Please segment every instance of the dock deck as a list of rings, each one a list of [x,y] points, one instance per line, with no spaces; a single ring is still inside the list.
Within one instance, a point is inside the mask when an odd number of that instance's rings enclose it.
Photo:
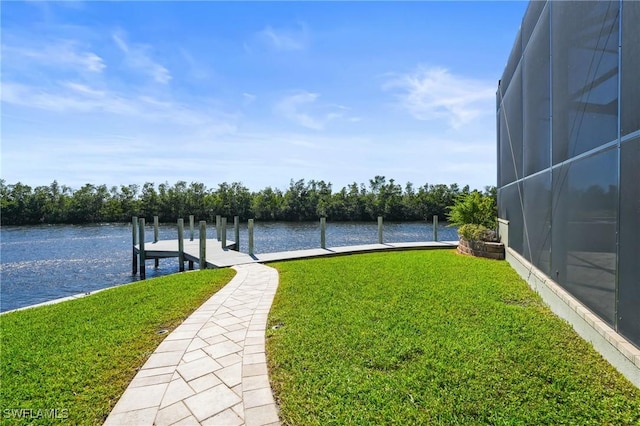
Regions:
[[[232,249],[234,242],[228,242],[227,248],[222,248],[220,241],[213,239],[206,239],[206,258],[207,268],[220,268],[253,263],[261,263],[318,257],[382,251],[428,249],[439,249],[454,248],[458,246],[458,241],[441,241],[370,244],[351,246],[330,247],[325,249],[317,248],[267,253],[249,255]],[[178,257],[178,239],[174,240],[164,240],[153,243],[146,242],[144,248],[146,259],[156,259]],[[199,263],[199,240],[190,240],[184,239],[184,261]],[[139,246],[135,245],[135,250],[139,251]]]

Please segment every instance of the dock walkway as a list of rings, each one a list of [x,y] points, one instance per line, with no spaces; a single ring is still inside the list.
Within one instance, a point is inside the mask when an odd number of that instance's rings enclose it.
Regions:
[[[223,248],[213,239],[207,259],[207,266],[218,267],[232,266],[238,273],[227,285],[215,294],[166,337],[138,372],[107,418],[105,425],[206,425],[269,426],[280,425],[278,411],[269,382],[265,348],[267,317],[278,286],[278,274],[276,270],[260,263],[305,258],[393,250],[454,248],[458,242],[439,242],[375,244],[324,249],[314,249],[250,255]],[[173,257],[178,242],[164,241],[148,245],[148,252],[159,257]],[[190,256],[197,262],[198,246],[196,242]]]
[[[324,249],[320,248],[286,251],[251,255],[233,250],[234,242],[228,242],[227,248],[222,248],[220,241],[213,239],[206,239],[206,260],[208,268],[219,268],[252,263],[260,263],[326,256],[330,256],[393,250],[454,248],[458,246],[458,241],[441,241],[370,244],[350,246],[331,247]],[[155,243],[145,243],[145,253],[146,259],[154,259],[178,257],[178,240],[162,240]],[[199,263],[199,241],[184,240],[184,257],[186,261]],[[135,245],[136,250],[140,249]]]

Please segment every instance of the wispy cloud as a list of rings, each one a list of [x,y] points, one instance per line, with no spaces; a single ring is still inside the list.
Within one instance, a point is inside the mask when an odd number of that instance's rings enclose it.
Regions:
[[[171,74],[167,68],[152,59],[150,52],[151,47],[143,44],[127,43],[126,36],[122,31],[117,31],[111,36],[117,47],[125,54],[125,62],[132,70],[149,76],[158,83],[167,84],[172,78]]]
[[[103,98],[106,93],[102,90],[98,90],[81,83],[67,81],[60,84],[80,94],[92,97],[96,97]]]
[[[299,125],[310,129],[319,130],[323,130],[328,123],[334,119],[343,118],[348,107],[337,105],[320,104],[316,102],[320,94],[304,91],[285,97],[276,104],[275,109],[276,113]]]
[[[101,73],[106,67],[102,58],[76,41],[70,40],[58,40],[42,46],[35,47],[27,46],[16,46],[2,45],[3,61],[5,64],[9,62],[16,66],[26,62],[29,66],[34,66],[45,68],[53,68],[62,66],[74,69],[81,72],[86,71],[94,73]]]
[[[242,96],[243,96],[243,105],[246,106],[253,104],[257,98],[258,97],[254,94],[244,92]]]
[[[275,28],[271,26],[267,26],[256,34],[254,42],[245,45],[246,49],[251,50],[252,46],[259,44],[273,50],[282,52],[301,51],[308,48],[310,40],[310,33],[305,23],[299,23],[297,26],[288,28]]]
[[[319,119],[313,117],[308,113],[302,110],[307,106],[312,105],[319,96],[315,93],[303,92],[298,94],[290,95],[283,99],[276,105],[275,110],[286,118],[302,126],[317,130],[322,130],[324,126],[324,122]]]
[[[187,70],[189,77],[198,80],[205,80],[211,78],[212,71],[206,67],[195,57],[185,48],[180,47],[179,51],[184,61],[184,63],[187,67]]]
[[[109,67],[101,55],[87,44],[78,40],[64,39],[42,42],[40,47],[36,48],[32,40],[24,36],[18,37],[11,34],[2,46],[3,66],[1,100],[5,108],[12,105],[32,109],[34,117],[41,111],[56,113],[62,119],[68,117],[79,121],[77,114],[93,115],[108,114],[155,125],[191,126],[209,134],[234,131],[237,118],[233,113],[226,113],[209,97],[193,95],[183,96],[181,92],[167,91],[154,85],[142,85],[128,79],[118,67]],[[122,54],[126,66],[146,76],[151,76],[153,81],[166,85],[171,78],[169,71],[152,59],[149,46],[128,42],[124,31],[109,34],[103,39],[109,44],[114,43]],[[113,59],[113,55],[106,55],[105,58]]]
[[[485,82],[452,74],[445,68],[437,67],[427,68],[421,67],[412,73],[393,75],[383,86],[384,90],[395,92],[399,100],[400,106],[405,109],[415,118],[419,120],[445,120],[454,128],[458,128],[468,123],[481,115],[493,112],[491,108],[495,95],[493,86]]]
[[[205,131],[211,132],[215,129],[214,133],[221,132],[225,133],[234,131],[236,118],[234,115],[210,109],[205,105],[186,104],[168,99],[160,99],[151,95],[118,92],[93,88],[85,84],[71,81],[63,81],[48,88],[36,87],[20,83],[10,82],[4,82],[1,99],[3,103],[58,113],[105,113],[118,115],[124,117],[144,120],[157,123],[170,123],[183,126],[201,127]]]

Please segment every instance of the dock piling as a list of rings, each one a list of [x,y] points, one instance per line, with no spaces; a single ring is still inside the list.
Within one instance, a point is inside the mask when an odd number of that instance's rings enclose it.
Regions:
[[[179,271],[182,272],[184,271],[184,221],[181,217],[177,222],[178,228],[178,251]]]
[[[227,219],[228,218],[225,217],[221,218],[221,246],[224,250],[225,249],[227,244],[226,232],[227,224]]]
[[[248,251],[250,256],[253,256],[254,252],[254,219],[249,219],[248,222]]]
[[[240,251],[240,242],[239,221],[239,216],[234,216],[234,235],[235,247],[235,251]]]
[[[435,215],[433,217],[433,239],[436,243],[438,240],[438,217],[439,216]]]
[[[320,218],[321,238],[320,236],[321,243],[321,247],[322,249],[326,249],[326,220],[325,216]]]
[[[154,216],[154,238],[153,242],[156,243],[158,242],[159,232],[159,220],[158,216]]]
[[[199,263],[199,269],[207,269],[206,256],[206,221],[200,221],[200,230],[199,234],[200,238],[199,244],[200,242]]]
[[[139,222],[139,268],[140,278],[144,280],[146,277],[146,269],[145,260],[146,262],[145,253],[145,219],[140,217]]]
[[[216,239],[219,241],[221,241],[221,215],[216,215]]]
[[[158,216],[154,216],[154,243],[157,243],[159,239],[159,220]],[[159,259],[155,257],[154,261],[154,265],[156,269],[159,267]]]
[[[133,215],[132,220],[132,275],[136,275],[138,271],[138,260],[135,246],[138,244],[138,217]]]
[[[378,242],[379,244],[383,244],[383,218],[382,216],[378,216],[377,221],[378,219]]]
[[[190,241],[193,241],[194,239],[194,216],[192,215],[189,216],[190,234]]]

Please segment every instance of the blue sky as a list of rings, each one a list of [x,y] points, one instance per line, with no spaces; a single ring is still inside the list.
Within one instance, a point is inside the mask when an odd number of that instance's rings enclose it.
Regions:
[[[402,184],[456,183],[477,188],[496,184],[495,91],[528,3],[522,2],[57,2],[1,2],[2,104],[1,177],[9,184],[47,185],[54,180],[76,189],[86,183],[114,185],[191,181],[214,187],[223,182],[240,182],[255,191],[271,186],[286,189],[291,179],[326,180],[337,190],[353,182],[364,183],[378,174]]]

